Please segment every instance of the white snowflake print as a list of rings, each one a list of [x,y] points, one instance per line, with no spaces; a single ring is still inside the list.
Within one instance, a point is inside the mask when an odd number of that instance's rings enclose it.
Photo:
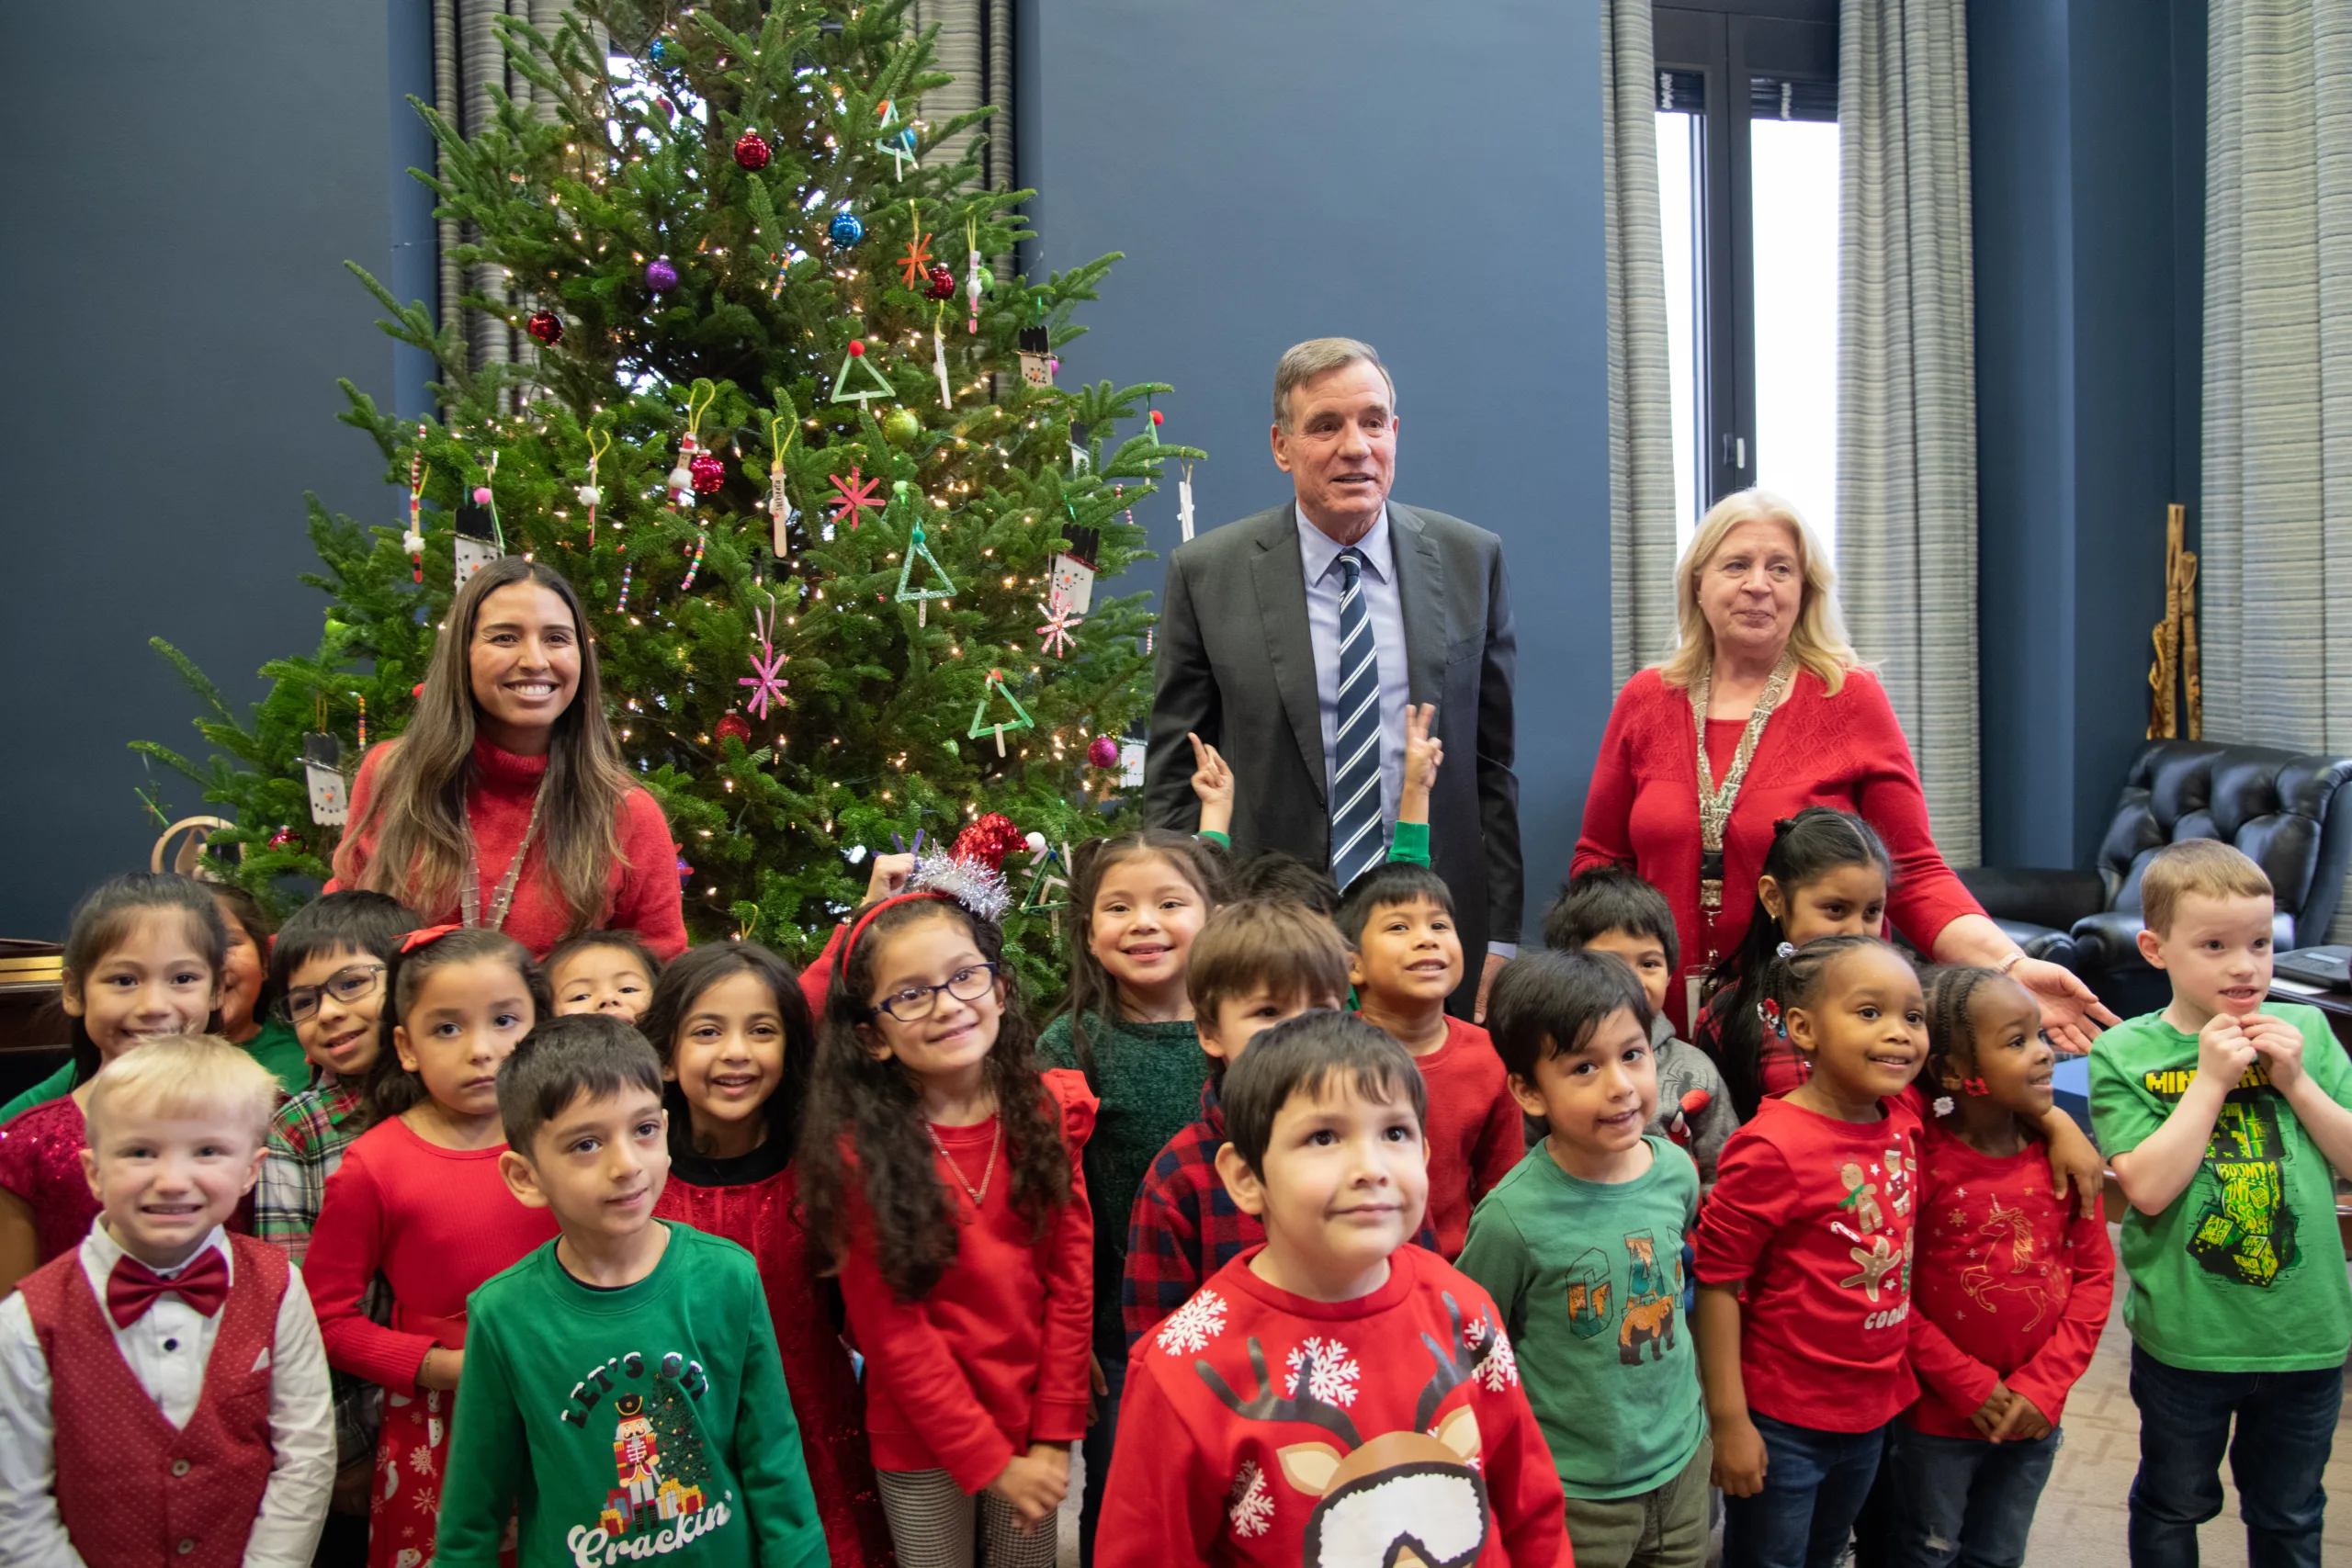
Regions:
[[[1464,1337],[1466,1346],[1475,1350],[1491,1338],[1492,1343],[1476,1370],[1476,1380],[1490,1393],[1499,1393],[1520,1382],[1514,1350],[1508,1336],[1497,1323],[1483,1315],[1464,1327]]]
[[[1295,1397],[1303,1367],[1307,1369],[1307,1392],[1311,1397],[1329,1404],[1351,1406],[1356,1396],[1360,1368],[1340,1341],[1310,1337],[1301,1345],[1289,1351],[1284,1361],[1288,1375],[1284,1393]]]
[[[1155,1342],[1162,1352],[1171,1354],[1195,1353],[1204,1348],[1209,1341],[1224,1332],[1227,1305],[1213,1290],[1201,1289],[1162,1324]]]
[[[1250,1539],[1263,1535],[1269,1529],[1274,1506],[1264,1474],[1254,1461],[1244,1461],[1229,1494],[1228,1521],[1237,1538]]]

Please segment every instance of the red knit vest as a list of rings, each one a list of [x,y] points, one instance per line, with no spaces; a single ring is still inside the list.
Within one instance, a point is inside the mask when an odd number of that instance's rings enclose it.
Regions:
[[[269,1417],[273,1365],[254,1366],[274,1345],[277,1318],[291,1274],[284,1254],[266,1243],[232,1234],[234,1278],[209,1357],[198,1405],[185,1428],[175,1430],[119,1352],[101,1303],[90,1288],[77,1247],[26,1278],[20,1286],[51,1375],[55,1432],[55,1492],[71,1545],[91,1568],[240,1568],[274,1461]]]

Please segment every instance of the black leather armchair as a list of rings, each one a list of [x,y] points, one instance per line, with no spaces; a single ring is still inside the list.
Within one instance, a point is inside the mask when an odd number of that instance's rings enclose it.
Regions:
[[[2117,1013],[2127,1018],[2165,1005],[2169,988],[2138,953],[2141,875],[2154,853],[2177,840],[2208,838],[2232,843],[2260,863],[2277,895],[2276,942],[2281,950],[2324,941],[2352,858],[2352,759],[2201,741],[2151,740],[2135,755],[2092,871],[1984,867],[1962,869],[1957,874],[1991,915],[2029,953],[2064,964],[2082,976]]]

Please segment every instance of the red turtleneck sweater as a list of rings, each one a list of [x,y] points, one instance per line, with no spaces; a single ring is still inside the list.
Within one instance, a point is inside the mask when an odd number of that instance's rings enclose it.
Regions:
[[[665,962],[686,948],[676,851],[665,817],[649,792],[636,787],[623,799],[616,826],[622,857],[608,876],[605,906],[594,927],[636,931],[657,958]],[[479,859],[479,875],[485,913],[522,840],[548,759],[511,754],[478,738],[473,748],[467,809]],[[533,844],[503,928],[541,959],[568,931],[570,915],[546,866],[544,838]],[[351,820],[359,821],[369,801],[377,771],[394,740],[372,748],[362,763],[352,791]],[[454,899],[446,908],[416,911],[431,924],[457,922],[460,912]],[[358,843],[362,866],[374,849],[372,835]],[[324,890],[334,891],[349,885],[338,875]]]

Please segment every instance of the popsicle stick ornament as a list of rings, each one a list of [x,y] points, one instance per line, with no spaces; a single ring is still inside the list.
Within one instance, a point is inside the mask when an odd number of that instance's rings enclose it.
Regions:
[[[928,547],[926,532],[921,525],[919,511],[911,523],[910,540],[896,596],[897,601],[918,603],[918,626],[927,626],[928,601],[951,599],[956,591],[946,571]],[[912,584],[912,574],[919,559],[935,578],[934,585],[917,589]],[[894,485],[894,505],[906,505],[909,488],[902,480]]]
[[[983,697],[977,705],[967,739],[982,739],[993,734],[997,754],[1001,758],[1005,756],[1004,734],[1008,730],[1034,728],[1034,719],[1011,691],[1002,670],[992,669],[988,675]],[[999,698],[1013,711],[1013,718],[989,720],[987,715],[991,697]]]
[[[422,554],[424,545],[421,524],[421,502],[428,469],[424,460],[424,444],[427,432],[427,425],[420,421],[417,447],[412,454],[409,476],[409,509],[407,528],[402,539],[402,547],[413,558],[413,581],[421,585],[424,580]]]

